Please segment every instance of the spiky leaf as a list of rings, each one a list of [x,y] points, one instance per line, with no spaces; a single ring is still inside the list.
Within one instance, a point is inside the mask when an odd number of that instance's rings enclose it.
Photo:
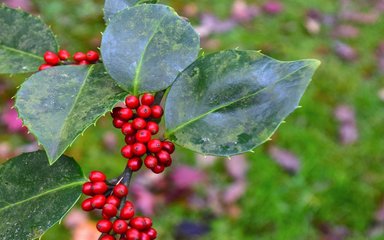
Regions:
[[[57,222],[69,211],[79,198],[81,194],[81,185],[86,181],[79,166],[72,158],[62,156],[56,164],[49,166],[46,155],[43,151],[36,152],[23,154],[6,162],[0,166],[0,218],[2,222],[0,225],[0,239],[6,240],[10,239],[28,240],[38,238],[46,231]]]
[[[24,12],[1,5],[0,8],[0,74],[5,74],[24,73],[37,71],[38,67],[44,62],[43,56],[46,51],[52,51],[56,52],[58,48],[55,38],[51,30],[43,23],[41,19]]]
[[[165,114],[166,124],[166,137],[187,148],[205,154],[224,156],[233,155],[248,151],[267,140],[287,115],[291,113],[297,106],[299,101],[308,85],[315,70],[320,62],[316,60],[304,60],[288,62],[281,62],[254,51],[240,51],[230,50],[208,55],[200,58],[181,73],[173,85],[167,97]]]
[[[113,16],[120,11],[126,8],[134,6],[138,4],[149,3],[156,3],[159,1],[157,0],[105,0],[104,9],[104,16],[105,22],[107,22],[108,23]]]
[[[74,140],[100,117],[110,110],[118,102],[123,100],[126,93],[116,85],[115,81],[109,77],[102,64],[88,66],[62,66],[48,69],[37,73],[33,75],[25,82],[22,85],[16,96],[16,106],[24,123],[44,147],[47,153],[50,163],[55,162],[58,157],[62,155],[67,148]]]
[[[199,51],[199,37],[190,24],[178,16],[172,8],[163,5],[155,4],[145,4],[126,9],[118,13],[111,21],[103,35],[101,50],[105,66],[109,73],[118,83],[122,88],[134,94],[158,91],[167,88],[175,79],[178,74],[186,67],[195,60]]]

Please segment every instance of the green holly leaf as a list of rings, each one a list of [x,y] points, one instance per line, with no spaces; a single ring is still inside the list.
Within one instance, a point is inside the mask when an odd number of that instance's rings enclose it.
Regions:
[[[37,152],[23,154],[6,162],[0,166],[0,218],[2,222],[0,225],[0,239],[6,240],[9,239],[28,240],[38,238],[53,225],[62,219],[65,214],[70,210],[80,197],[81,193],[81,185],[86,181],[78,164],[71,158],[65,156],[61,156],[60,161],[50,167],[45,154],[42,150]]]
[[[307,87],[315,70],[319,66],[320,62],[316,60],[304,60],[288,62],[277,61],[256,51],[240,51],[230,50],[204,56],[200,58],[181,73],[171,88],[166,101],[165,117],[166,125],[166,136],[181,146],[203,154],[226,156],[234,155],[248,151],[268,140],[280,124],[298,105],[299,101]]]
[[[132,7],[138,4],[151,3],[156,3],[159,1],[157,0],[105,0],[104,9],[104,21],[108,23],[113,16],[120,11],[129,7]]]
[[[45,148],[50,164],[54,163],[74,140],[99,118],[111,109],[118,101],[123,101],[126,94],[122,89],[117,86],[114,80],[109,77],[102,64],[97,64],[88,66],[64,66],[56,67],[41,71],[33,75],[23,83],[16,96],[16,107],[23,122]]]
[[[41,19],[24,12],[1,5],[0,10],[0,74],[28,73],[37,71],[39,66],[44,62],[43,56],[46,51],[58,52],[58,46],[53,33],[42,21]]]
[[[101,51],[106,68],[110,74],[118,83],[123,89],[136,95],[145,92],[153,92],[165,89],[170,86],[180,72],[195,60],[199,51],[199,37],[190,24],[176,14],[174,10],[167,6],[156,4],[145,4],[126,9],[120,12],[112,19],[103,35],[101,47]]]

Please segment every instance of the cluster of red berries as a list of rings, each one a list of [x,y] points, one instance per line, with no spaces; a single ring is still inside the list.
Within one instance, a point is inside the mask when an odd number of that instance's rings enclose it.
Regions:
[[[113,125],[117,128],[121,128],[122,133],[125,135],[125,141],[126,145],[121,149],[121,154],[128,159],[127,166],[133,171],[138,171],[141,167],[143,163],[142,157],[144,159],[144,163],[147,168],[151,169],[154,173],[158,174],[164,171],[164,169],[172,164],[171,154],[175,151],[175,147],[173,143],[168,141],[162,141],[159,139],[151,137],[159,132],[159,125],[154,121],[161,119],[163,112],[163,108],[159,105],[154,104],[155,99],[153,95],[149,93],[146,93],[141,96],[140,101],[138,97],[134,96],[130,96],[126,97],[125,102],[126,107],[118,107],[114,108],[111,114],[113,118]]]
[[[71,56],[69,52],[66,50],[60,50],[57,54],[53,52],[49,51],[45,52],[44,57],[45,63],[43,64],[39,67],[39,71],[59,65],[65,63],[71,64],[69,61]],[[99,61],[99,54],[95,51],[90,50],[86,53],[80,52],[76,52],[73,56],[74,64],[80,65],[84,65],[93,64]]]
[[[128,195],[128,188],[123,184],[119,183],[115,186],[106,184],[106,176],[102,172],[96,171],[92,171],[89,177],[90,181],[83,184],[82,192],[90,197],[82,202],[82,209],[85,211],[91,211],[95,209],[101,209],[103,219],[99,221],[96,226],[98,230],[103,234],[100,239],[103,240],[116,240],[116,237],[121,240],[149,240],[156,239],[157,235],[156,230],[152,228],[152,220],[147,217],[134,217],[135,213],[133,202],[127,201],[122,204],[122,200]]]

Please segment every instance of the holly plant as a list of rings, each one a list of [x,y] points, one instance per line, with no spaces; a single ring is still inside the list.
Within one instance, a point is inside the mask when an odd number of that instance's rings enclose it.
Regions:
[[[41,237],[48,229],[61,220],[79,199],[82,193],[88,196],[81,204],[84,211],[96,211],[101,219],[96,226],[102,240],[123,239],[155,239],[157,234],[150,218],[138,215],[128,196],[129,184],[134,173],[145,167],[158,175],[172,164],[175,144],[205,155],[230,156],[247,152],[266,141],[289,114],[296,109],[301,98],[319,64],[318,60],[279,61],[264,55],[260,51],[226,50],[206,55],[201,51],[199,35],[185,18],[179,16],[171,7],[151,1],[129,0],[105,0],[105,9],[106,28],[102,36],[100,51],[91,50],[86,53],[79,52],[72,54],[64,49],[60,49],[51,30],[38,18],[24,12],[1,5],[0,10],[0,74],[32,73],[20,87],[15,97],[15,106],[24,124],[35,137],[44,150],[24,154],[9,160],[0,166],[0,239],[33,239]],[[80,167],[73,158],[63,155],[66,150],[89,126],[94,125],[99,118],[110,112],[113,118],[113,124],[125,138],[121,143],[121,155],[128,160],[126,167],[119,176],[109,180],[101,171],[93,171],[85,178]]]

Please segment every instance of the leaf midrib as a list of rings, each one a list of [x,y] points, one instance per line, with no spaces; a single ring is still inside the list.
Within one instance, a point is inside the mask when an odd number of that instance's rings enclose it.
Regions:
[[[2,208],[0,208],[0,213],[6,209],[22,204],[26,202],[31,201],[35,199],[39,198],[45,195],[58,191],[75,186],[79,185],[79,186],[83,184],[85,182],[83,181],[77,181],[79,182],[74,182],[70,184],[60,186],[60,187],[52,189],[31,197],[20,201],[6,206]]]
[[[18,49],[9,47],[4,45],[0,45],[0,47],[1,47],[7,50],[19,53],[19,54],[26,55],[33,58],[44,61],[44,58],[34,54],[28,52],[22,51]]]
[[[223,108],[225,108],[231,105],[241,101],[243,100],[254,96],[265,90],[266,90],[289,77],[303,69],[312,65],[312,64],[309,63],[290,73],[284,77],[265,87],[260,89],[257,91],[253,93],[244,96],[236,100],[223,105],[221,105],[206,112],[196,117],[191,119],[184,123],[170,130],[165,132],[165,137],[168,138],[173,134],[183,128],[201,119],[206,116]]]

